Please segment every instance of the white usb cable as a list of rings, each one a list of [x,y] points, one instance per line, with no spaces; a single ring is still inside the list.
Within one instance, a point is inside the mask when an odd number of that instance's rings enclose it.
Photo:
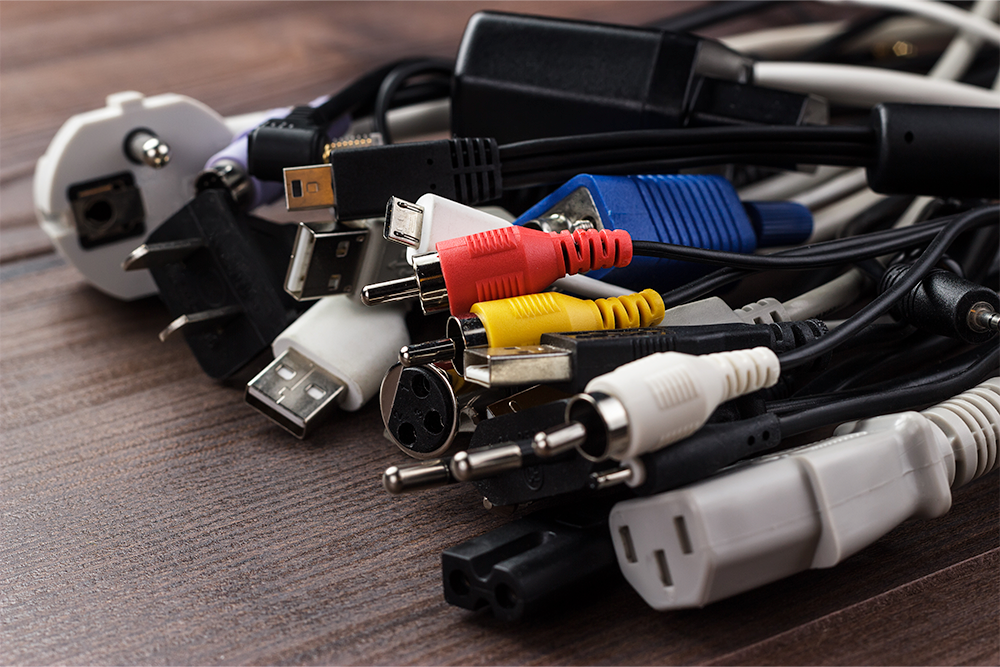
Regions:
[[[299,438],[303,438],[338,406],[345,411],[356,411],[378,392],[384,371],[396,361],[400,348],[409,342],[403,309],[393,306],[377,309],[365,307],[346,294],[321,299],[278,336],[271,345],[275,360],[247,384],[245,395],[247,403]]]

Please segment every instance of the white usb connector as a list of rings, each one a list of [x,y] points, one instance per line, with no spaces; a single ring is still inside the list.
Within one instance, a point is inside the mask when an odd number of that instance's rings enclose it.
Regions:
[[[933,518],[947,512],[951,504],[951,490],[996,468],[997,444],[1000,439],[1000,378],[994,378],[959,396],[920,413],[904,412],[842,426],[835,437],[805,447],[758,459],[687,488],[616,504],[609,521],[619,564],[627,580],[653,608],[663,610],[702,606],[810,568],[830,567],[867,546],[909,518]]]
[[[395,362],[400,348],[409,342],[403,310],[395,307],[375,309],[365,307],[346,294],[321,299],[279,335],[271,345],[275,360],[247,384],[245,395],[247,403],[299,438],[303,438],[337,406],[346,411],[356,411],[378,392],[384,370]]]

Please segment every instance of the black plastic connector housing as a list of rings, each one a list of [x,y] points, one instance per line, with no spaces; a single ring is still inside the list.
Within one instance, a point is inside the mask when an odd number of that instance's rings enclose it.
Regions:
[[[697,81],[685,126],[698,127],[740,124],[789,125],[826,125],[829,119],[829,108],[825,100],[812,96],[759,87],[754,85],[705,77],[700,77]]]
[[[658,127],[679,127],[693,91],[695,76],[711,73],[735,80],[748,81],[752,75],[751,60],[714,42],[683,33],[496,12],[479,12],[470,18],[457,55],[452,101],[452,127],[456,136],[494,136],[502,143],[542,137]]]
[[[80,246],[85,249],[90,249],[131,237],[140,236],[145,232],[146,213],[140,189],[136,185],[133,173],[126,171],[85,182],[73,184],[67,188],[67,198],[70,203]]]
[[[996,336],[996,332],[988,329],[977,329],[970,325],[970,313],[977,304],[986,304],[995,312],[1000,312],[1000,297],[996,291],[968,280],[946,270],[936,269],[930,272],[893,307],[891,314],[924,331],[957,339],[969,344],[982,344]],[[890,266],[879,283],[879,293],[884,292],[903,278],[912,264],[903,263]]]
[[[867,182],[874,191],[887,194],[931,195],[961,197],[1000,197],[1000,109],[948,106],[899,104],[880,104],[873,108],[871,125],[876,131],[878,154],[875,163],[867,168]]]
[[[625,364],[656,353],[671,351],[688,354],[706,354],[762,346],[770,348],[779,354],[801,346],[824,335],[828,330],[822,320],[812,320],[758,324],[724,324],[576,332],[543,335],[539,343],[567,350],[571,355],[573,379],[566,383],[552,383],[552,387],[571,393],[579,393],[594,378]]]
[[[315,164],[321,162],[325,144],[329,141],[323,128],[316,118],[316,109],[308,106],[294,107],[287,117],[270,119],[253,130],[248,136],[248,170],[251,175],[261,180],[283,181],[283,167]]]
[[[498,620],[513,621],[536,614],[585,584],[589,590],[600,582],[621,579],[608,526],[609,502],[585,506],[578,506],[542,512],[520,519],[446,550],[442,554],[442,575],[445,600],[450,604],[469,610],[477,610],[489,606]]]
[[[687,438],[670,446],[640,457],[645,470],[646,478],[642,484],[632,489],[635,494],[643,496],[666,492],[704,479],[741,460],[772,450],[780,444],[781,434],[779,419],[775,414],[766,412],[740,421],[709,423]]]
[[[466,28],[456,62],[452,102],[452,126],[455,136],[493,136],[502,144],[536,138],[628,130],[742,123],[825,123],[828,113],[825,102],[813,97],[752,87],[752,60],[713,40],[652,28],[642,28],[487,11],[474,14]]]
[[[385,213],[386,203],[392,196],[414,202],[424,194],[431,193],[469,205],[476,205],[495,200],[503,194],[499,153],[496,141],[488,138],[462,138],[455,139],[338,150],[331,157],[333,187],[337,217],[342,220],[382,217]]]
[[[476,489],[495,506],[512,506],[558,496],[588,491],[591,473],[612,467],[614,462],[593,463],[573,452],[551,459],[538,459],[531,447],[532,438],[539,431],[564,423],[567,400],[563,399],[485,420],[478,425],[469,444],[469,451],[503,443],[516,443],[520,446],[525,466],[515,470],[472,482]]]
[[[431,454],[441,449],[454,437],[456,425],[458,407],[453,389],[443,379],[441,375],[424,366],[402,368],[393,397],[392,404],[386,419],[386,426],[397,442],[418,457]]]
[[[231,196],[223,189],[210,189],[199,193],[191,201],[152,232],[145,243],[152,248],[163,243],[201,240],[201,246],[184,257],[149,262],[149,269],[165,304],[174,318],[187,315],[191,321],[180,329],[201,367],[210,377],[218,379],[229,377],[266,349],[276,337],[311,304],[296,301],[281,288],[297,226],[275,224],[238,211]],[[200,314],[215,315],[201,319]]]

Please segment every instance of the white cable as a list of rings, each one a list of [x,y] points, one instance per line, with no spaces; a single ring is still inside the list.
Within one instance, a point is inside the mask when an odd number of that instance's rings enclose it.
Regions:
[[[692,355],[673,352],[658,353],[624,365],[589,382],[579,400],[593,400],[606,425],[614,425],[617,415],[625,414],[625,432],[617,437],[604,438],[601,443],[606,451],[596,452],[581,448],[581,452],[596,459],[609,457],[618,460],[627,460],[665,447],[686,437],[701,428],[711,414],[721,403],[775,384],[780,374],[780,366],[776,354],[766,346],[704,355]]]
[[[929,196],[917,196],[911,203],[901,216],[897,220],[892,227],[896,228],[900,228],[909,226],[915,223],[927,205],[935,199]]]
[[[901,12],[921,16],[930,20],[951,26],[957,29],[982,38],[994,44],[1000,45],[1000,28],[990,21],[966,11],[944,3],[931,0],[821,0],[831,4],[855,4]]]
[[[783,305],[789,320],[799,320],[817,317],[848,305],[858,297],[869,281],[863,272],[852,268],[840,276],[828,282],[787,301]]]
[[[672,307],[666,310],[662,322],[657,326],[666,327],[717,324],[756,324],[786,321],[792,319],[787,313],[782,303],[771,297],[764,298],[738,309],[732,309],[721,297],[713,296]]]
[[[772,60],[793,59],[804,51],[841,33],[848,25],[848,21],[834,21],[766,29],[719,38],[726,46],[745,54]],[[848,53],[870,50],[876,44],[889,40],[917,41],[947,37],[954,32],[952,28],[919,17],[899,16],[890,18],[853,39],[843,46],[843,52]]]
[[[820,95],[837,104],[866,107],[885,102],[928,104],[945,104],[982,107],[1000,107],[1000,94],[978,87],[946,80],[930,79],[917,74],[866,67],[817,63],[773,62],[757,62],[754,66],[754,80],[757,85],[800,93]]]
[[[721,42],[730,48],[744,54],[768,58],[792,58],[816,44],[823,42],[840,33],[848,24],[847,20],[788,26],[761,30],[720,38]]]
[[[933,78],[956,80],[963,75],[974,58],[982,42],[982,38],[963,31],[952,41],[926,76]],[[971,14],[990,21],[995,21],[1000,4],[997,0],[978,0],[970,10]]]
[[[813,218],[814,222],[813,235],[809,238],[808,243],[813,243],[828,240],[835,238],[843,227],[856,216],[887,197],[885,195],[877,194],[867,188],[836,203],[826,207],[815,213]]]
[[[902,412],[843,426],[833,438],[737,466],[715,477],[676,491],[618,503],[609,517],[610,528],[622,574],[651,607],[661,610],[698,607],[812,568],[830,567],[864,548],[909,518],[932,518],[945,514],[951,506],[951,490],[996,469],[1000,422],[1000,378],[994,378],[922,413]]]
[[[791,201],[801,204],[812,210],[820,208],[854,193],[867,186],[866,174],[864,169],[852,169],[812,189],[792,197]]]
[[[738,192],[739,198],[743,201],[766,201],[787,199],[811,188],[824,183],[835,177],[848,171],[848,167],[819,166],[814,173],[792,172],[777,175],[742,188]]]

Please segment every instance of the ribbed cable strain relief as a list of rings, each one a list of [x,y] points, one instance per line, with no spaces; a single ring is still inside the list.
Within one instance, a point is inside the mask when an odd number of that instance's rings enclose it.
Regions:
[[[897,263],[887,268],[878,285],[878,293],[880,294],[885,292],[898,282],[909,269],[912,263]],[[898,300],[893,306],[890,311],[896,318],[903,318],[903,313],[912,308],[916,290],[913,289]],[[932,273],[935,270],[941,269],[932,269]]]
[[[744,350],[736,350],[705,355],[705,358],[714,361],[723,373],[724,391],[721,401],[727,401],[737,397],[776,384],[780,375],[780,365],[774,352],[765,346]]]
[[[800,244],[809,238],[813,231],[813,216],[807,207],[794,202],[767,201],[763,202],[742,202],[756,234],[759,247],[769,247]]]
[[[663,300],[655,290],[648,289],[641,292],[617,297],[610,297],[593,301],[600,312],[605,329],[618,329],[656,326],[662,321],[665,311]]]
[[[632,242],[629,232],[622,230],[589,229],[575,231],[571,234],[567,232],[552,233],[560,247],[565,266],[565,272],[570,275],[593,270],[627,266],[633,257]]]
[[[809,319],[804,321],[774,322],[769,324],[774,336],[774,343],[773,350],[780,354],[793,350],[811,343],[826,335],[830,331],[824,321],[816,319]],[[817,358],[814,362],[803,369],[808,371],[821,370],[829,364],[832,352]]]
[[[957,488],[996,469],[998,464],[998,442],[1000,438],[1000,378],[992,378],[955,397],[926,410],[922,414],[941,429],[951,444],[955,460],[955,475],[951,487]]]
[[[496,141],[491,138],[459,138],[449,141],[455,190],[458,200],[470,205],[474,205],[498,199],[502,193],[502,186],[499,151]]]

